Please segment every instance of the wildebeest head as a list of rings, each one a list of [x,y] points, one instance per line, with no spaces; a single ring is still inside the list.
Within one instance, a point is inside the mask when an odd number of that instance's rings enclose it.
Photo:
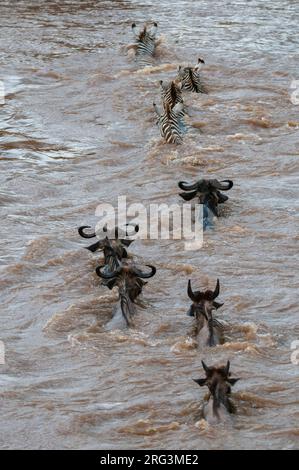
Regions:
[[[105,225],[102,229],[104,233],[107,233],[107,236],[99,240],[90,246],[86,247],[89,251],[94,252],[98,250],[103,250],[105,255],[105,250],[111,250],[111,247],[114,251],[116,256],[120,259],[128,257],[126,247],[129,247],[134,240],[126,239],[119,238],[119,233],[120,231],[118,227],[115,228],[114,233],[108,235],[108,230]],[[81,237],[89,239],[97,236],[96,232],[86,233],[85,230],[91,228],[90,226],[82,226],[78,228],[78,232]],[[139,226],[135,224],[134,230],[136,234],[139,230]],[[127,229],[125,232],[126,237],[130,236]],[[127,224],[128,227],[131,224]]]
[[[228,196],[221,193],[221,191],[226,191],[230,190],[233,186],[233,182],[230,180],[225,180],[219,181],[216,179],[202,179],[194,183],[189,183],[182,181],[179,182],[178,185],[184,192],[179,194],[185,201],[189,201],[198,196],[199,204],[204,204],[211,210],[214,215],[218,216],[218,204],[223,203],[228,200]]]
[[[211,347],[215,344],[214,339],[214,327],[216,326],[222,330],[222,324],[217,320],[213,318],[213,310],[220,308],[224,303],[219,303],[214,300],[218,297],[220,290],[220,283],[218,278],[217,280],[216,286],[214,291],[208,289],[203,292],[201,291],[197,291],[193,292],[191,285],[191,280],[188,281],[188,286],[187,291],[189,298],[193,301],[187,313],[190,316],[195,317],[198,323],[202,326],[206,323],[208,327],[209,331],[208,343]]]
[[[221,367],[208,367],[202,360],[202,365],[206,375],[206,377],[202,379],[192,379],[200,386],[207,386],[209,390],[211,396],[213,400],[213,412],[216,417],[219,417],[218,411],[222,403],[226,409],[230,414],[234,411],[234,407],[230,401],[229,397],[231,393],[231,386],[235,385],[239,378],[231,378],[230,367],[230,363],[228,360],[226,365]]]
[[[119,288],[122,313],[129,327],[132,323],[131,319],[135,312],[135,308],[134,304],[138,296],[141,294],[143,286],[147,283],[142,280],[153,277],[156,272],[156,267],[147,264],[151,271],[149,272],[143,272],[135,266],[131,264],[119,262],[118,267],[115,271],[111,272],[104,271],[105,266],[99,266],[96,270],[97,275],[106,281],[106,285],[111,289],[116,286]]]

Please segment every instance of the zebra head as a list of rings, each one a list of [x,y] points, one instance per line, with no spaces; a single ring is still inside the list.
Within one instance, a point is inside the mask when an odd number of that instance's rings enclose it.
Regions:
[[[158,27],[158,25],[155,21],[150,27],[146,23],[143,27],[143,28],[138,30],[137,27],[136,23],[132,23],[132,29],[133,33],[136,38],[137,39],[142,42],[148,37],[148,38],[155,39]]]
[[[189,72],[194,70],[195,71],[199,71],[205,63],[205,62],[202,58],[198,58],[198,61],[196,65],[194,66],[189,66],[191,65],[185,66],[179,65],[178,70],[178,78],[182,78],[184,76]]]
[[[178,185],[184,192],[179,194],[185,201],[189,201],[198,196],[199,203],[207,206],[212,212],[212,213],[218,217],[218,204],[223,203],[228,200],[228,196],[221,193],[221,191],[226,191],[230,190],[233,186],[233,182],[230,180],[225,180],[219,181],[216,179],[203,179],[193,183],[189,183],[182,181],[179,182]]]
[[[184,67],[180,65],[179,66],[177,72],[177,79],[181,81],[185,76],[189,68],[191,67],[187,68],[189,67]]]

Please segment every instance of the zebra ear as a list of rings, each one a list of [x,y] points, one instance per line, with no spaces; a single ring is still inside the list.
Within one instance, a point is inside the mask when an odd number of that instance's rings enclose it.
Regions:
[[[137,35],[136,27],[136,23],[132,23],[131,27],[134,34]]]
[[[157,103],[153,103],[154,110],[159,117],[160,115],[160,113],[158,108],[156,104]]]
[[[198,62],[194,68],[194,70],[200,70],[202,68],[203,64],[205,64],[204,60],[200,58],[198,58]]]

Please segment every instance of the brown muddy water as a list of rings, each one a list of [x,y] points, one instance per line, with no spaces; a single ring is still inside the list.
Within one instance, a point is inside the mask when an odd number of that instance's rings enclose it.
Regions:
[[[298,367],[291,362],[291,343],[299,339],[297,304],[295,294],[298,284],[298,227],[299,106],[291,102],[291,84],[298,76],[299,1],[191,1],[162,2],[137,1],[0,1],[0,77],[6,89],[5,103],[0,105],[1,317],[0,338],[6,347],[6,364],[0,367],[0,448],[184,449],[255,448],[295,449],[298,445]],[[99,202],[117,203],[117,195],[127,195],[128,202],[179,202],[177,182],[206,176],[235,181],[224,216],[204,236],[204,247],[196,252],[184,250],[183,241],[136,241],[130,250],[139,264],[154,263],[159,270],[143,291],[146,310],[139,310],[134,330],[106,328],[115,304],[115,295],[101,286],[94,270],[99,257],[83,249],[87,243],[77,235],[77,225],[96,223],[95,210]],[[189,131],[181,147],[162,143],[151,104],[159,99],[159,80],[173,77],[179,63],[194,63],[199,56],[206,60],[202,75],[209,95],[184,95],[190,112]],[[214,286],[218,276],[221,283],[221,301],[225,302],[217,317],[227,323],[225,345],[197,350],[188,336],[192,319],[185,315],[189,305],[186,288],[189,277],[197,287]],[[201,358],[211,365],[231,360],[233,376],[241,377],[232,394],[239,411],[230,425],[209,426],[199,418],[205,392],[191,380],[201,376]],[[132,43],[131,22],[157,21],[162,38],[155,66],[138,71],[126,46]]]

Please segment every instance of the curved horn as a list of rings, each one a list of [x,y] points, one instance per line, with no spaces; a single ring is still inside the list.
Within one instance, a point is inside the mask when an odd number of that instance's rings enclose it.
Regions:
[[[144,273],[136,268],[133,269],[133,272],[140,278],[149,278],[153,277],[156,273],[156,268],[154,266],[150,265],[145,265],[150,268],[151,268],[151,272],[149,273]]]
[[[193,191],[187,192],[182,193],[179,193],[180,198],[181,197],[186,201],[190,201],[197,196],[197,190]]]
[[[188,287],[187,291],[189,298],[193,301],[197,300],[196,299],[196,298],[192,290],[191,284],[191,280],[188,280]]]
[[[204,361],[202,359],[201,364],[202,362],[202,366],[206,373],[209,373],[210,372],[210,368],[206,365]]]
[[[99,249],[103,249],[103,245],[102,241],[97,241],[97,242],[85,248],[88,250],[92,252],[94,252],[98,250]]]
[[[216,181],[218,182],[214,185],[217,189],[225,191],[230,190],[233,186],[233,181],[231,180],[224,180],[220,181]],[[226,185],[222,185],[222,183],[226,183]]]
[[[179,188],[186,191],[189,191],[197,189],[198,185],[198,183],[188,183],[184,181],[180,181],[178,184]]]
[[[78,228],[78,232],[81,237],[86,238],[92,238],[96,237],[96,233],[94,232],[90,234],[88,234],[84,233],[84,229],[89,228],[89,229],[92,227],[88,226],[81,226]]]
[[[113,272],[108,273],[104,273],[100,270],[106,266],[104,265],[101,266],[98,266],[96,269],[96,274],[100,277],[104,279],[111,279],[117,276],[117,274],[120,272],[120,268],[118,268]]]
[[[217,281],[215,289],[213,293],[212,299],[213,297],[213,299],[217,298],[220,292],[220,283],[218,278]]]
[[[230,361],[228,360],[226,365],[224,371],[227,377],[229,375],[230,363]]]

